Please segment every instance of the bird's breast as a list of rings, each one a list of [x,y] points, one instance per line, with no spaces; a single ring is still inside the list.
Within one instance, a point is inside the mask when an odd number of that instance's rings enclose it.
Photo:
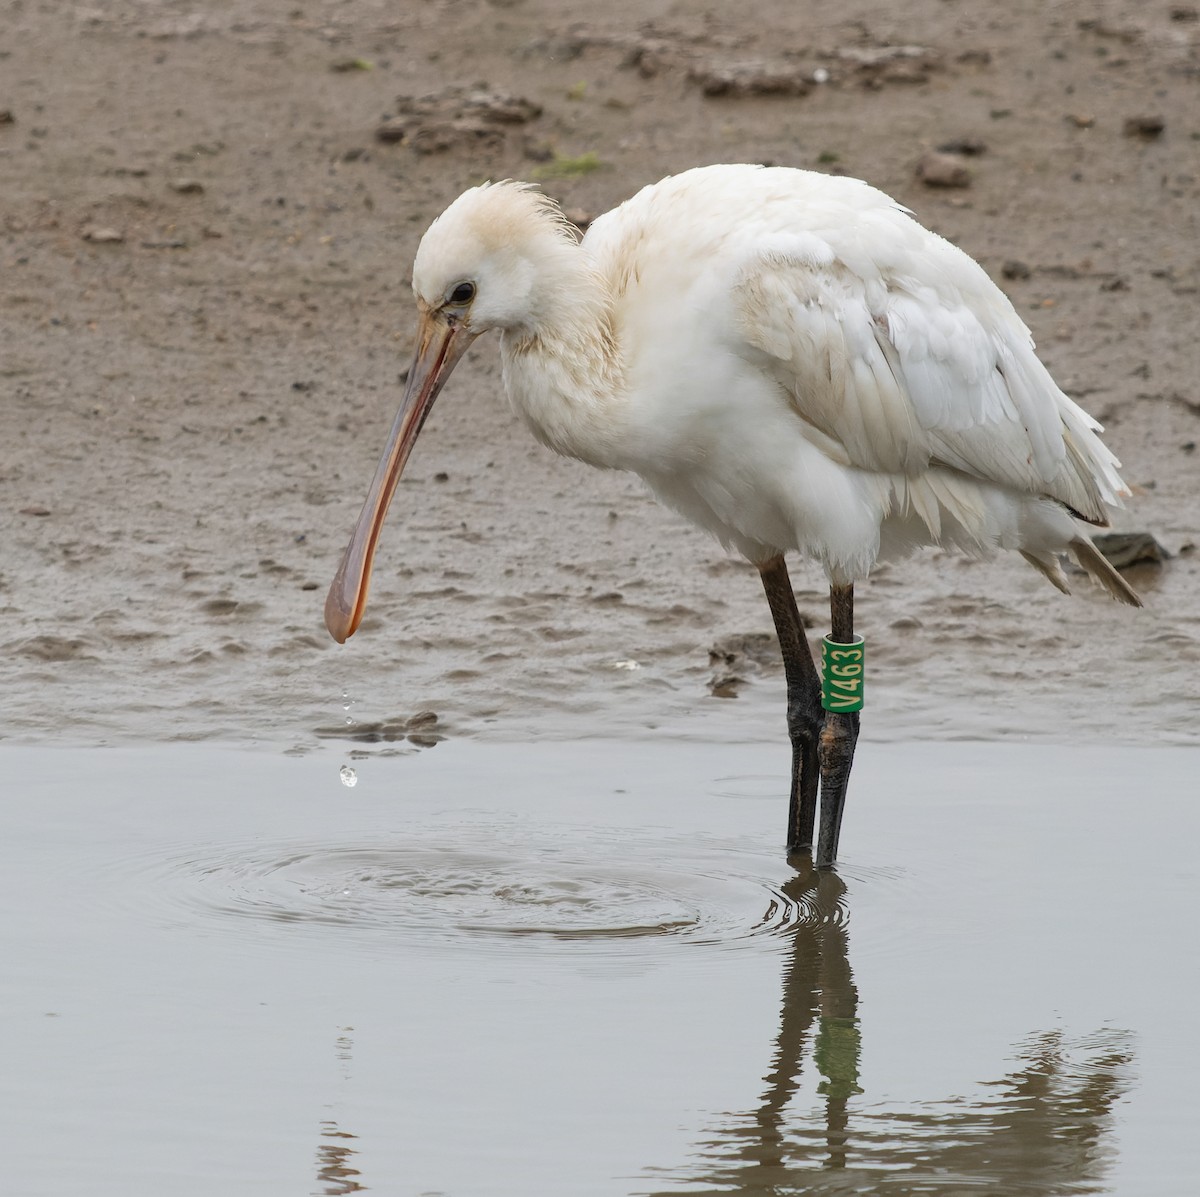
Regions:
[[[600,468],[622,468],[620,446],[626,435],[625,405],[607,365],[584,352],[573,353],[532,337],[520,341],[508,336],[502,342],[502,379],[510,404],[540,442],[558,453]]]

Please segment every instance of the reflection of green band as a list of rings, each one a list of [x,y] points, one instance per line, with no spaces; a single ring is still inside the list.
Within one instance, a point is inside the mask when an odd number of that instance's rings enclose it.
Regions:
[[[824,1015],[820,1019],[814,1054],[815,1063],[824,1080],[818,1086],[819,1093],[837,1098],[845,1098],[865,1092],[858,1084],[861,1052],[861,1035],[857,1017]]]
[[[822,638],[822,705],[826,710],[836,712],[856,712],[863,708],[865,645],[862,636],[856,636],[854,643],[844,644],[835,642],[826,637]]]

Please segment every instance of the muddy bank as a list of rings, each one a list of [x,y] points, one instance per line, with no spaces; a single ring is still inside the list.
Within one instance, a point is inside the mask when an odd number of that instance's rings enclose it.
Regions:
[[[782,732],[782,676],[766,653],[710,661],[711,647],[771,628],[755,574],[645,496],[639,482],[558,460],[530,441],[501,400],[495,346],[480,342],[433,414],[392,512],[363,631],[342,649],[322,629],[321,600],[382,444],[412,343],[408,270],[419,233],[451,197],[485,176],[537,177],[581,221],[669,171],[718,160],[768,161],[867,177],[977,257],[1012,297],[1062,386],[1102,420],[1136,490],[1127,525],[1150,530],[1174,556],[1129,575],[1148,600],[1144,613],[1119,609],[1084,581],[1068,601],[1017,561],[976,564],[938,555],[883,570],[859,597],[875,668],[865,735],[1194,740],[1200,655],[1197,342],[1200,24],[1181,9],[1116,3],[1061,9],[920,3],[897,15],[767,3],[752,28],[663,5],[614,5],[585,28],[568,6],[541,2],[387,9],[358,0],[348,4],[98,4],[63,14],[13,4],[0,32],[0,307],[5,331],[0,366],[0,726],[17,741],[260,740],[307,749],[344,728],[365,752],[412,747],[408,735],[560,736],[661,734],[772,739]],[[444,103],[478,90],[528,101],[513,117]],[[803,610],[825,621],[817,571],[793,567]],[[917,168],[929,150],[954,160],[950,187]]]

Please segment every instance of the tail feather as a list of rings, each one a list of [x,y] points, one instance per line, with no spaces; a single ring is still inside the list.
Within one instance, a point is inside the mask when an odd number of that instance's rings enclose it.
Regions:
[[[1043,574],[1051,584],[1064,594],[1071,594],[1065,575],[1057,558],[1050,556],[1040,557],[1026,550],[1021,550],[1022,557],[1033,567]]]
[[[1095,546],[1091,541],[1081,536],[1072,539],[1069,546],[1076,560],[1083,569],[1108,590],[1114,599],[1132,606],[1141,607],[1143,603],[1139,596]]]

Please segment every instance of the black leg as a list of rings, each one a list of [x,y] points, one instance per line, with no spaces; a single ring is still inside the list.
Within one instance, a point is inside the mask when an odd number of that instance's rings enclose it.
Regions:
[[[787,843],[788,854],[812,850],[819,777],[818,764],[818,744],[824,714],[821,707],[820,681],[798,610],[784,559],[779,556],[758,567],[778,635],[785,671],[788,699],[787,724],[793,752]]]
[[[820,867],[829,867],[836,859],[847,788],[859,731],[859,714],[827,711],[819,740],[821,811],[820,830],[816,863]],[[854,643],[853,620],[853,584],[831,587],[832,642],[846,644]]]

